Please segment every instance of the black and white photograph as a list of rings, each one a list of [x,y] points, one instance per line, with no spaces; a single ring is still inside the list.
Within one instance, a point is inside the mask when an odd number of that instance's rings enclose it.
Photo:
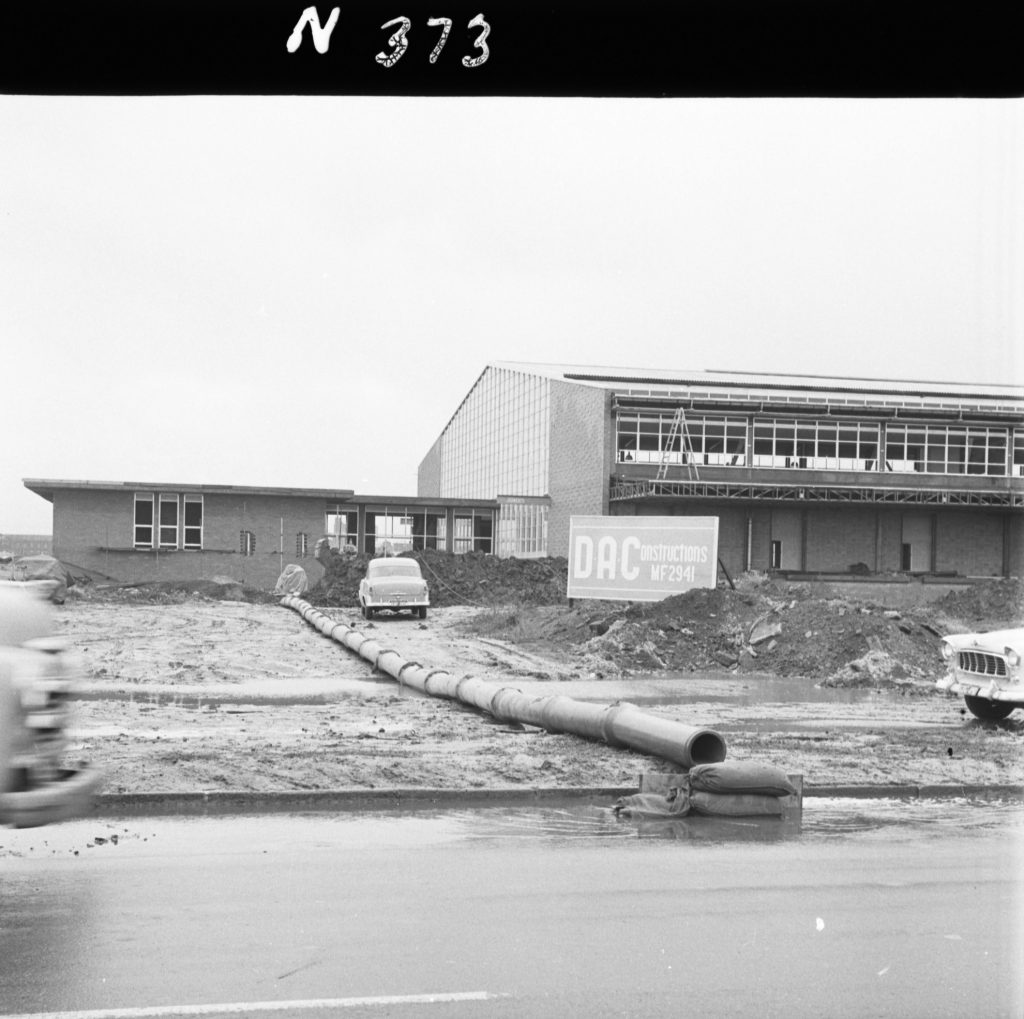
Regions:
[[[815,29],[758,48],[759,20],[742,23],[730,48],[719,33],[738,7],[708,5],[649,23],[606,8],[282,3],[163,3],[146,10],[97,1],[59,5],[48,37],[38,12],[19,41],[4,14],[0,155],[0,1019],[173,1019],[177,1017],[850,1017],[1016,1019],[1024,1005],[1024,98],[978,59],[936,72],[936,54],[901,48],[909,14],[895,19],[874,78],[851,47],[822,45]],[[756,15],[803,19],[811,5],[779,5]]]

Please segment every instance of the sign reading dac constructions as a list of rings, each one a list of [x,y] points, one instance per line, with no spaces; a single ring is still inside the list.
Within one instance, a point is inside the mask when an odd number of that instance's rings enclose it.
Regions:
[[[572,516],[570,520],[570,539],[567,598],[654,601],[695,588],[713,588],[717,586],[718,544],[718,517],[680,517]]]

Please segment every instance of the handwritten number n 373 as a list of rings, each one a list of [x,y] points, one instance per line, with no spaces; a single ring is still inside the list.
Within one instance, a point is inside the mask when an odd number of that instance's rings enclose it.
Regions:
[[[301,46],[307,24],[314,47],[319,54],[328,53],[332,34],[339,20],[341,8],[333,7],[326,23],[321,23],[316,6],[310,6],[304,10],[287,40],[286,47],[289,53],[295,53]],[[395,29],[387,40],[388,50],[378,52],[375,57],[376,62],[387,68],[394,66],[408,50],[412,21],[407,17],[399,16],[384,23],[380,28],[385,31]],[[468,27],[480,30],[473,42],[474,56],[462,56],[462,65],[467,68],[479,67],[488,60],[490,50],[486,41],[491,31],[491,27],[481,12],[469,21]],[[448,39],[452,26],[452,19],[443,17],[432,17],[427,19],[427,25],[432,28],[440,28],[440,35],[429,56],[430,64],[436,63]]]

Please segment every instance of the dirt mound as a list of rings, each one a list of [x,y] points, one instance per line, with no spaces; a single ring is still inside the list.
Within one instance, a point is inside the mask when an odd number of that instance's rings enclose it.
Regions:
[[[1016,580],[983,582],[948,595],[937,602],[902,612],[854,597],[823,597],[819,586],[809,581],[791,582],[754,573],[735,578],[735,586],[693,590],[655,602],[634,603],[587,601],[566,604],[566,559],[504,559],[480,553],[457,554],[422,551],[407,553],[420,562],[431,589],[431,602],[438,606],[467,605],[493,609],[477,615],[469,625],[472,632],[545,652],[567,649],[598,671],[677,671],[739,670],[787,676],[811,676],[839,685],[930,683],[945,671],[938,644],[943,634],[1019,624],[1024,585]],[[324,564],[325,576],[306,597],[320,605],[356,606],[358,586],[370,557],[331,555]]]
[[[430,587],[431,604],[441,607],[455,605],[493,606],[500,605],[541,605],[564,604],[566,591],[567,561],[563,558],[521,559],[504,559],[488,554],[472,552],[460,554],[424,550],[403,554],[417,560]],[[371,557],[365,554],[348,556],[333,553],[322,562],[325,572],[323,577],[306,596],[320,605],[351,607],[357,604],[358,587]]]
[[[934,604],[935,615],[953,630],[998,629],[1024,625],[1024,581],[1017,579],[1006,579],[975,584],[960,591],[951,592]]]
[[[527,640],[574,643],[586,656],[602,658],[628,671],[698,671],[734,669],[788,676],[830,677],[866,656],[884,654],[893,664],[883,674],[874,669],[868,675],[885,680],[936,678],[943,670],[938,635],[927,620],[844,600],[815,598],[802,591],[785,600],[775,586],[755,592],[724,589],[691,591],[649,605],[611,606],[588,603],[558,617],[547,611],[540,627],[533,627],[527,610],[517,610],[515,621],[519,634],[528,635]],[[849,675],[857,683],[863,682],[863,674],[854,669]]]
[[[947,596],[939,602],[902,612],[866,600],[820,596],[812,582],[788,583],[750,574],[736,579],[736,589],[695,590],[654,603],[579,602],[574,606],[520,607],[478,616],[473,624],[475,631],[536,648],[569,647],[586,662],[607,663],[610,671],[693,671],[736,670],[785,676],[811,676],[831,686],[927,687],[945,671],[939,645],[943,634],[1001,627],[1022,586],[1019,581],[991,581]]]
[[[279,596],[243,584],[231,578],[220,577],[208,579],[156,581],[134,584],[92,584],[78,585],[69,591],[78,599],[97,602],[154,604],[178,604],[192,600],[219,601],[241,601],[263,604],[275,603],[280,600]]]

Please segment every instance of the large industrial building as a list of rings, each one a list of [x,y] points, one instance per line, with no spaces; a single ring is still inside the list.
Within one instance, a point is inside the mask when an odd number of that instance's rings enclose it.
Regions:
[[[422,499],[478,499],[498,502],[494,551],[503,555],[566,555],[572,515],[694,515],[719,517],[719,557],[728,571],[771,570],[811,574],[854,573],[992,577],[1024,575],[1024,393],[1019,387],[706,371],[673,371],[497,362],[485,367],[419,466],[417,495]]]

